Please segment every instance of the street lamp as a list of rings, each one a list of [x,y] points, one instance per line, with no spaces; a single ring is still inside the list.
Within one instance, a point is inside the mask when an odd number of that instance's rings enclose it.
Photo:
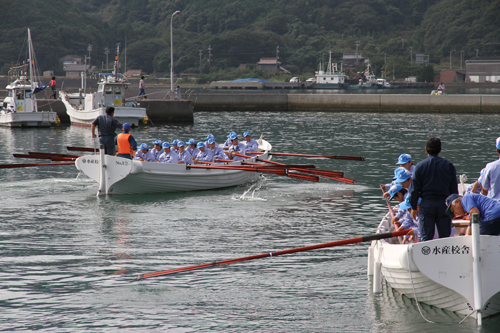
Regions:
[[[173,56],[173,18],[175,15],[180,13],[180,11],[176,11],[172,14],[171,19],[171,94],[175,93],[174,92],[174,78],[173,63],[174,65]]]
[[[453,50],[451,51],[450,52],[450,69],[452,69],[452,52],[456,51],[457,50]]]

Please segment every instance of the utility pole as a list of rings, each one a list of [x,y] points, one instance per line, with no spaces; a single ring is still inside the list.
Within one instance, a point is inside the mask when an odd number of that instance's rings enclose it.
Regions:
[[[412,48],[410,45],[410,52],[411,64],[411,68],[412,66]]]
[[[212,59],[211,58],[211,52],[213,49],[212,50],[211,45],[209,45],[208,52],[209,57],[208,61],[209,65],[209,71],[210,73]]]
[[[106,55],[106,69],[110,68],[109,67],[108,57],[109,53],[109,48],[107,47],[105,47],[105,52],[104,52]]]
[[[201,68],[202,64],[201,66],[202,57],[203,53],[202,50],[199,50],[199,54],[200,60],[199,69],[200,75],[202,71]]]

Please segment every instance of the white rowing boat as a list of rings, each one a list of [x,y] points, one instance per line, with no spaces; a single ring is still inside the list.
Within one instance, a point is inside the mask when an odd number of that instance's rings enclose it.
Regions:
[[[133,160],[108,155],[104,155],[102,148],[100,154],[79,157],[75,162],[77,169],[85,174],[99,184],[98,195],[117,194],[133,194],[156,193],[179,192],[215,189],[235,186],[256,181],[259,173],[237,170],[207,169],[194,169],[185,164],[158,163]],[[264,151],[263,154],[247,160],[254,162],[258,159],[271,159],[268,153],[272,146],[266,141],[259,138],[259,150]],[[241,165],[240,161],[231,163],[231,165]]]
[[[382,275],[390,287],[402,294],[417,301],[443,309],[474,317],[480,325],[482,318],[494,315],[500,312],[500,264],[500,237],[480,235],[477,227],[477,234],[473,231],[473,236],[457,236],[410,244],[399,244],[396,238],[373,241],[368,252],[368,275],[374,275],[373,282],[373,292],[381,292],[381,281]],[[377,233],[389,232],[394,230],[389,212],[382,220],[378,228]]]

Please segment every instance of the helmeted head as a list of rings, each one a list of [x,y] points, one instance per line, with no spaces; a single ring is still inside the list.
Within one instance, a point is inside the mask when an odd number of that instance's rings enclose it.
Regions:
[[[170,144],[167,142],[163,142],[162,145],[162,147],[165,151],[170,150]]]
[[[162,145],[162,141],[158,139],[152,142],[155,146],[157,145],[161,147]]]
[[[140,150],[144,152],[144,153],[148,151],[149,150],[149,146],[145,143],[142,143],[140,147]]]
[[[238,138],[238,137],[237,133],[233,132],[232,132],[229,137],[229,138],[231,141],[239,139]]]
[[[129,131],[131,128],[131,127],[129,123],[125,123],[122,125],[122,129],[125,131]]]
[[[407,154],[401,154],[398,159],[397,165],[403,165],[407,163],[412,161],[412,159],[411,155]]]
[[[204,151],[205,147],[205,144],[202,142],[198,142],[197,147],[200,151]]]
[[[196,145],[197,143],[197,141],[195,139],[191,138],[190,140],[189,138],[188,145]]]
[[[177,145],[179,148],[184,147],[185,149],[185,142],[183,141],[179,141],[178,140]]]

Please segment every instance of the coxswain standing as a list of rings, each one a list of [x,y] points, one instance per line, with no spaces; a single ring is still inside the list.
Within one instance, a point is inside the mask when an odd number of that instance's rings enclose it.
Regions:
[[[194,159],[194,162],[197,163],[201,161],[204,162],[214,162],[214,159],[212,150],[210,149],[205,148],[205,144],[203,142],[199,142],[196,147],[200,150]]]
[[[91,126],[92,138],[96,137],[95,131],[95,127],[98,126],[99,140],[100,144],[104,145],[105,154],[110,155],[115,155],[115,139],[116,135],[115,130],[117,128],[121,128],[122,124],[117,120],[113,117],[115,108],[109,105],[106,109],[106,115],[100,115],[93,121]],[[130,131],[130,125],[128,125],[129,129]]]
[[[177,164],[178,162],[178,155],[170,149],[170,145],[167,141],[162,144],[163,152],[160,156],[158,161],[161,163],[173,163]]]
[[[246,131],[247,132],[244,132],[243,136],[246,142],[245,143],[245,151],[248,152],[257,152],[258,150],[258,146],[259,146],[257,141],[251,138],[251,136],[250,132]]]
[[[123,132],[118,135],[114,140],[116,145],[118,145],[118,149],[117,156],[125,158],[132,160],[133,156],[135,156],[135,152],[137,149],[137,145],[136,141],[133,136],[129,133],[130,129],[130,124],[124,122],[123,127]]]
[[[178,141],[177,146],[178,144],[179,150],[178,157],[179,161],[178,164],[194,164],[191,154],[189,154],[189,152],[185,150],[185,143],[182,141]]]
[[[246,158],[234,155],[237,153],[242,154],[246,153],[245,152],[245,144],[238,141],[237,133],[233,132],[230,136],[231,141],[232,145],[229,148],[227,153],[226,151],[226,154],[231,160],[236,161],[244,160]]]

